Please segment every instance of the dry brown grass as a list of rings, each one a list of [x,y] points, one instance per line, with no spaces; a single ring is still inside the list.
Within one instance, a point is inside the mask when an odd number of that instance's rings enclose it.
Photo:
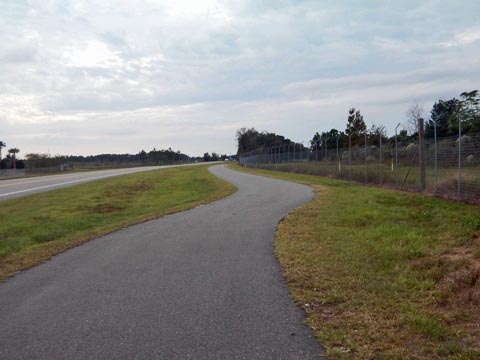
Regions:
[[[276,254],[282,266],[294,301],[306,311],[306,321],[326,350],[328,357],[334,359],[480,359],[480,290],[479,271],[480,249],[480,207],[445,201],[440,199],[375,188],[361,187],[339,181],[303,175],[259,171],[259,173],[309,184],[317,191],[315,199],[291,213],[279,224],[276,239]]]

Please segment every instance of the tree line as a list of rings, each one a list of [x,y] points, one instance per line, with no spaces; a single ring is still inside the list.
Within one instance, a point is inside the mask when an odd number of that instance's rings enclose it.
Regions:
[[[459,99],[441,100],[436,101],[430,111],[430,116],[425,122],[425,138],[433,138],[436,130],[436,137],[457,136],[460,125],[463,134],[480,133],[480,97],[478,89],[468,92],[462,92]],[[352,146],[362,145],[366,142],[371,145],[379,145],[379,143],[395,143],[395,136],[388,138],[385,126],[374,124],[368,129],[360,110],[353,107],[348,111],[345,131],[333,128],[328,131],[316,132],[308,144],[312,150],[317,147],[326,148],[347,147],[350,141]],[[306,148],[302,144],[298,144],[283,136],[267,132],[260,132],[253,128],[241,128],[236,132],[237,148],[237,154],[245,153],[260,148],[293,144],[300,149]],[[410,126],[410,131],[403,129],[397,135],[397,142],[404,146],[418,138],[417,119],[424,116],[424,108],[418,104],[412,104],[406,113]]]
[[[159,150],[155,148],[149,151],[142,150],[136,154],[103,154],[83,156],[81,155],[54,155],[39,153],[27,153],[22,160],[16,159],[16,155],[20,150],[16,148],[8,149],[8,154],[3,159],[1,150],[6,147],[6,143],[0,140],[0,169],[21,169],[25,168],[29,169],[50,168],[71,164],[82,164],[87,165],[91,164],[124,165],[154,165],[173,164],[191,162],[212,161],[225,160],[230,158],[225,154],[220,155],[214,152],[212,154],[206,153],[202,156],[195,157],[191,157],[185,154],[180,151],[176,151],[170,148]]]
[[[242,128],[236,131],[237,149],[237,154],[241,154],[247,152],[263,147],[269,147],[294,143],[289,139],[283,136],[273,133],[265,132],[260,132],[253,128]]]
[[[11,148],[9,149],[5,158],[2,157],[2,148],[6,148],[6,144],[5,142],[0,140],[0,169],[7,169],[11,168],[12,169],[20,169],[24,168],[24,162],[21,160],[17,160],[17,156],[16,155],[21,151],[17,148]]]

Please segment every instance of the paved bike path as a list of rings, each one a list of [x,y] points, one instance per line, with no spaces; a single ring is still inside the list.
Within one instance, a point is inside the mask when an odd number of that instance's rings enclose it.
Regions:
[[[313,197],[313,190],[303,185],[236,172],[216,165],[210,169],[216,175],[236,185],[239,189],[234,195],[210,204],[124,229],[77,247],[55,257],[50,261],[18,274],[0,285],[0,359],[318,359],[323,352],[303,322],[304,314],[291,300],[278,263],[273,254],[273,240],[277,224],[285,214]]]

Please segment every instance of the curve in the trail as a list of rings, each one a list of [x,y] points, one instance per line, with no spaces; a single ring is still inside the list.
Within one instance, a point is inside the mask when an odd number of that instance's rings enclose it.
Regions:
[[[212,173],[238,186],[238,193],[214,203],[121,230],[58,255],[48,262],[21,273],[0,285],[0,359],[305,359],[318,359],[323,352],[304,323],[303,312],[291,301],[280,267],[273,254],[273,241],[277,224],[285,214],[313,197],[312,189],[302,185],[241,173],[219,166],[211,168]]]

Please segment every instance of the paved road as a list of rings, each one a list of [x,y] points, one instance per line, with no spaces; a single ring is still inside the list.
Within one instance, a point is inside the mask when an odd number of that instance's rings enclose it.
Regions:
[[[169,166],[158,166],[142,167],[118,169],[104,170],[56,175],[35,177],[22,178],[0,181],[0,201],[11,198],[24,196],[40,192],[48,191],[56,188],[65,187],[109,177],[128,174],[137,172],[155,170],[163,168],[167,168],[177,166],[186,166],[184,165],[171,165]]]
[[[305,186],[232,171],[220,166],[210,169],[213,173],[235,184],[239,190],[234,195],[214,203],[121,230],[58,255],[48,262],[19,274],[0,285],[0,359],[7,359],[290,359],[318,359],[323,352],[303,322],[303,312],[293,304],[279,266],[273,255],[273,241],[276,225],[286,213],[312,198],[312,190]]]

